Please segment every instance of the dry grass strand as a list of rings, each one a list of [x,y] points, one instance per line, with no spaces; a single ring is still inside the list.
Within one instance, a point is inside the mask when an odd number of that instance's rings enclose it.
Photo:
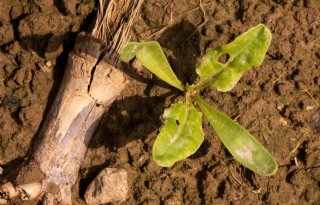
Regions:
[[[108,53],[114,54],[119,52],[121,48],[130,38],[130,29],[137,14],[144,0],[109,0],[111,1],[103,0],[99,0],[99,8],[95,22],[92,30],[89,36],[102,40],[108,48]]]

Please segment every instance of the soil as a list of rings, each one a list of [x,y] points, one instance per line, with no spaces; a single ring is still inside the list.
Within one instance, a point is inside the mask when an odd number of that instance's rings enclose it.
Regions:
[[[153,161],[151,155],[152,145],[161,126],[163,110],[181,98],[181,94],[155,79],[151,74],[141,68],[140,78],[133,78],[122,97],[116,101],[105,115],[95,135],[79,173],[79,180],[72,188],[74,204],[85,204],[83,198],[85,189],[94,177],[105,167],[120,167],[128,170],[129,190],[127,199],[123,204],[162,204],[166,205],[187,204],[320,204],[320,43],[320,3],[316,0],[270,0],[256,1],[218,0],[212,1],[202,0],[146,0],[133,25],[133,40],[158,40],[163,47],[171,64],[181,81],[192,83],[196,78],[194,68],[199,59],[208,49],[226,44],[251,27],[263,22],[271,30],[273,37],[272,42],[262,66],[249,70],[231,92],[221,93],[212,88],[204,89],[200,94],[210,103],[236,120],[251,132],[275,157],[279,164],[278,172],[273,177],[264,177],[256,175],[236,162],[222,144],[205,119],[204,123],[205,139],[199,150],[189,158],[179,162],[170,168],[162,168]],[[31,145],[57,91],[62,78],[68,53],[72,50],[75,38],[79,32],[87,30],[96,13],[97,3],[92,0],[12,0],[8,1],[0,0],[0,164],[3,169],[0,182],[11,180],[21,165],[30,155]],[[16,201],[11,204],[37,204],[41,201],[35,200],[27,202]]]

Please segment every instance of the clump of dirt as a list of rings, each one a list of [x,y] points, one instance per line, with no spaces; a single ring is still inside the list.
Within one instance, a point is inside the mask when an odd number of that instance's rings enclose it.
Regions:
[[[226,44],[251,27],[263,22],[271,30],[273,37],[272,43],[262,66],[249,70],[231,92],[221,93],[209,88],[203,90],[200,94],[213,105],[235,119],[252,133],[276,158],[280,166],[278,171],[273,177],[263,177],[256,175],[236,162],[224,147],[210,127],[204,119],[205,141],[197,152],[187,159],[177,163],[172,168],[161,168],[152,159],[151,152],[153,143],[161,125],[161,117],[163,110],[169,106],[170,102],[179,101],[180,93],[175,91],[146,72],[143,77],[135,78],[125,91],[122,98],[117,100],[105,115],[95,135],[79,174],[79,179],[73,190],[74,204],[84,204],[83,195],[87,186],[100,170],[106,167],[122,167],[128,171],[129,191],[126,204],[281,204],[316,204],[320,199],[320,140],[319,136],[320,70],[320,46],[318,42],[320,34],[320,6],[316,0],[298,1],[225,1],[147,0],[144,4],[133,26],[133,40],[158,40],[163,47],[171,65],[181,81],[192,83],[197,78],[194,68],[200,58],[208,49]],[[15,170],[28,154],[31,142],[47,112],[61,81],[68,52],[72,50],[75,37],[78,32],[86,30],[94,15],[95,2],[86,0],[58,1],[18,1],[14,0],[0,2],[0,145],[0,163],[4,169],[1,180],[7,180],[11,170]]]

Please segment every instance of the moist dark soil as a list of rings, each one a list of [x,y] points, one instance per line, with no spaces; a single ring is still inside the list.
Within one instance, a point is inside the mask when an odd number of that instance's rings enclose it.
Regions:
[[[153,161],[151,155],[152,147],[163,120],[161,116],[166,107],[182,98],[181,94],[158,80],[142,68],[140,78],[133,78],[121,97],[114,102],[110,110],[105,114],[92,142],[81,168],[78,182],[72,188],[74,204],[85,204],[83,197],[85,189],[91,181],[104,167],[120,167],[128,170],[129,190],[126,201],[121,204],[163,204],[167,205],[190,204],[320,204],[320,3],[316,0],[267,0],[259,1],[217,0],[213,1],[203,0],[146,0],[133,25],[133,40],[156,40],[160,42],[174,70],[182,82],[191,83],[196,79],[194,68],[200,58],[208,49],[226,44],[251,27],[261,23],[270,28],[273,36],[272,42],[262,66],[249,70],[231,92],[221,93],[212,88],[204,89],[200,95],[217,108],[235,119],[252,133],[275,157],[279,165],[278,173],[271,177],[263,177],[253,173],[235,161],[220,141],[206,120],[204,120],[205,139],[199,150],[189,158],[179,162],[170,168],[162,168]],[[87,31],[97,11],[97,2],[90,0],[9,0],[0,0],[0,162],[3,172],[0,178],[3,183],[10,178],[30,155],[31,146],[56,94],[62,79],[68,54],[73,48],[77,34],[82,31]],[[42,201],[35,200],[27,202],[16,201],[11,204],[37,204]]]

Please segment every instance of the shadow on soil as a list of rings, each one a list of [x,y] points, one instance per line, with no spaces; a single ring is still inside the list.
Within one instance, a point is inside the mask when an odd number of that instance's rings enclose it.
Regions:
[[[148,92],[149,91],[136,91],[147,95],[147,97],[144,97],[137,95],[115,101],[109,111],[105,115],[96,133],[104,132],[107,137],[103,139],[96,137],[93,144],[96,146],[106,145],[108,147],[121,147],[134,140],[145,137],[152,132],[161,126],[161,122],[160,118],[165,108],[164,101],[166,97],[177,95],[180,93],[176,90],[173,91],[162,96],[148,97]],[[192,84],[195,80],[196,75],[195,71],[196,61],[200,55],[199,46],[200,36],[193,25],[187,21],[182,21],[182,22],[173,26],[165,31],[157,41],[165,48],[171,50],[174,56],[168,56],[169,61],[178,77],[182,82]],[[169,87],[165,83],[158,80],[153,81],[142,78],[131,69],[127,69],[126,73],[136,80],[149,83],[150,86],[157,85],[163,87]]]
[[[169,97],[174,98],[182,93],[174,89],[170,92],[161,96],[149,97],[149,91],[153,86],[168,87],[168,85],[162,81],[157,79],[153,80],[147,79],[138,74],[133,68],[123,65],[122,67],[124,72],[135,80],[149,84],[145,91],[136,91],[145,94],[145,96],[137,95],[116,100],[104,116],[89,148],[95,148],[103,146],[112,150],[125,146],[130,142],[139,139],[143,140],[151,133],[160,128],[162,122],[160,118],[166,107],[164,103],[166,98]],[[173,55],[169,55],[168,59],[174,71],[182,82],[192,84],[196,79],[196,75],[195,71],[196,61],[200,54],[199,44],[200,36],[195,27],[187,21],[183,21],[173,26],[165,31],[158,40],[162,47],[171,51]],[[102,165],[91,167],[86,175],[86,178],[81,179],[80,184],[80,195],[83,196],[84,192],[83,188],[88,186],[94,177],[104,168],[110,165],[110,162],[107,162]]]

